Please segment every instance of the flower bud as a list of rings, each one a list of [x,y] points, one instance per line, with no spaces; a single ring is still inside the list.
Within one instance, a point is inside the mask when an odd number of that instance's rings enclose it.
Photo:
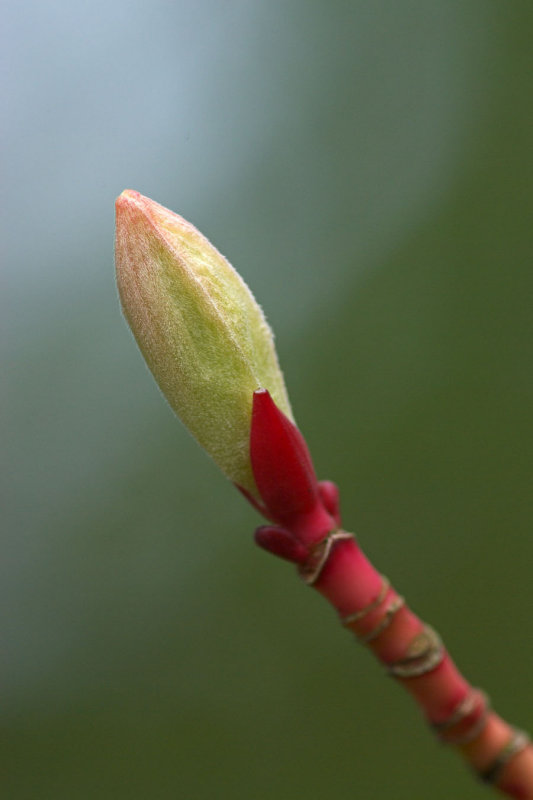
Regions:
[[[273,343],[273,336],[262,312],[245,283],[228,262],[195,227],[176,214],[134,191],[125,190],[116,201],[116,232],[115,255],[118,287],[123,311],[142,353],[160,388],[173,409],[230,480],[242,487],[254,497],[259,497],[251,466],[249,445],[253,392],[259,388],[266,388],[286,415],[292,419],[290,406]]]

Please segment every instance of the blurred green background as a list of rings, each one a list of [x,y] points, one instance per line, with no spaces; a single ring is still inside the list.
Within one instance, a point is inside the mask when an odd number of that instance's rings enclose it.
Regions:
[[[340,483],[346,526],[421,615],[438,628],[471,681],[486,688],[500,712],[522,727],[533,729],[531,682],[533,391],[533,198],[533,9],[529,2],[354,2],[201,0],[8,2],[3,15],[3,221],[4,481],[2,552],[1,796],[18,800],[221,798],[264,800],[382,798],[486,798],[460,761],[433,740],[409,699],[340,628],[332,611],[296,579],[291,568],[254,548],[251,533],[260,522],[171,414],[147,371],[119,311],[113,271],[113,200],[124,187],[138,189],[193,221],[245,276],[272,323],[296,416],[312,447],[318,474]]]

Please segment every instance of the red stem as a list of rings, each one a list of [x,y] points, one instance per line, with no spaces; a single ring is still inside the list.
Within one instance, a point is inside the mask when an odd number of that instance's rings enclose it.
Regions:
[[[362,552],[353,536],[337,529],[340,525],[339,493],[335,485],[327,481],[318,482],[307,445],[300,431],[278,408],[266,390],[254,392],[250,441],[251,464],[262,503],[245,493],[257,508],[276,525],[263,526],[256,531],[256,541],[263,548],[298,565],[302,577],[319,591],[336,609],[344,625],[369,647],[391,675],[399,680],[419,705],[440,739],[454,746],[482,779],[516,800],[533,800],[533,747],[524,733],[516,730],[490,709],[484,693],[472,687],[457,669],[437,634],[414,614],[385,578],[377,572]]]
[[[498,788],[504,795],[522,800],[533,800],[533,746],[518,735],[514,728],[488,708],[484,694],[471,686],[458,670],[448,653],[433,638],[427,639],[428,628],[404,603],[397,593],[369,562],[353,537],[346,538],[346,534],[332,534],[313,549],[310,563],[301,570],[302,574],[335,608],[346,626],[359,638],[369,637],[368,646],[385,666],[402,670],[406,663],[425,672],[417,676],[397,677],[421,707],[429,724],[434,726],[443,741],[448,742],[457,749],[480,777]],[[406,656],[415,636],[419,645],[419,656],[414,652],[406,662]]]

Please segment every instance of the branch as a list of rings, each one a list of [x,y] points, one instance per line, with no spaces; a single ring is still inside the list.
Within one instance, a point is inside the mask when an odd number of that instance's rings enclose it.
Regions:
[[[332,532],[309,548],[305,561],[290,551],[282,552],[279,545],[282,535],[279,528],[262,527],[256,534],[258,544],[273,553],[299,563],[299,573],[306,583],[314,588],[328,600],[338,613],[342,624],[373,652],[388,674],[404,686],[421,708],[429,725],[440,740],[452,746],[466,761],[481,780],[493,786],[506,796],[522,800],[533,800],[533,747],[525,733],[513,727],[492,711],[485,692],[471,686],[458,670],[437,633],[410,610],[404,599],[367,559],[353,536],[341,530]]]

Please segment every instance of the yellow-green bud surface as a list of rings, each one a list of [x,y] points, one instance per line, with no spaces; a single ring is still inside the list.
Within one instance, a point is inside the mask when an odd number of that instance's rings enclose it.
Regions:
[[[253,391],[259,388],[268,389],[279,408],[292,419],[291,409],[274,347],[272,333],[259,306],[244,281],[228,262],[194,226],[176,214],[134,191],[126,190],[117,198],[115,257],[118,287],[123,311],[147,364],[170,405],[228,478],[258,497],[250,463],[249,440]]]

